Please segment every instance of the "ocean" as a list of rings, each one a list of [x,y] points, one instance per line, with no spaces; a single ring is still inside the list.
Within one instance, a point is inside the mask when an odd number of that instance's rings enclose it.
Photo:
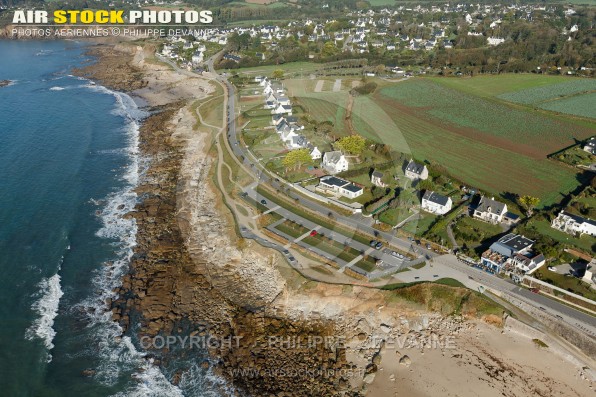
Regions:
[[[138,128],[145,113],[130,96],[112,91],[71,74],[72,69],[88,61],[83,43],[72,41],[0,41],[0,80],[12,80],[12,85],[0,88],[0,317],[3,325],[0,329],[0,396],[210,396],[203,371],[193,363],[188,363],[179,386],[172,385],[162,371],[146,356],[136,348],[130,337],[120,338],[121,330],[106,310],[106,302],[126,271],[135,243],[135,221],[123,217],[136,203],[135,187],[146,163],[137,151]]]

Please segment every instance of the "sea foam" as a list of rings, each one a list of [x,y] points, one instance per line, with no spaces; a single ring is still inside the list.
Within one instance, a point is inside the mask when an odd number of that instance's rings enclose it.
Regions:
[[[25,335],[28,340],[41,339],[49,352],[54,347],[53,340],[56,334],[55,330],[53,329],[54,321],[58,313],[60,298],[64,295],[60,283],[61,279],[58,273],[51,277],[45,278],[38,284],[39,288],[39,292],[37,293],[38,299],[33,303],[32,308],[39,316],[27,330]],[[51,355],[48,354],[48,362],[51,361]]]
[[[124,130],[128,141],[124,150],[130,159],[122,174],[123,187],[104,198],[95,202],[103,205],[98,215],[102,225],[95,235],[112,241],[115,252],[115,258],[96,272],[93,278],[96,293],[77,306],[86,313],[93,336],[93,353],[101,359],[93,378],[105,386],[114,386],[130,374],[135,381],[127,387],[126,391],[115,396],[182,396],[181,390],[170,383],[157,366],[140,351],[136,347],[128,336],[121,337],[123,331],[120,325],[112,320],[112,313],[106,306],[106,300],[118,298],[114,291],[121,285],[121,279],[128,271],[136,241],[137,226],[134,219],[124,216],[133,210],[137,202],[137,196],[134,190],[138,183],[145,160],[139,155],[138,147],[140,120],[147,115],[140,109],[129,95],[112,91],[100,85],[89,83],[80,87],[114,96],[116,104],[112,114],[120,116],[125,120]]]

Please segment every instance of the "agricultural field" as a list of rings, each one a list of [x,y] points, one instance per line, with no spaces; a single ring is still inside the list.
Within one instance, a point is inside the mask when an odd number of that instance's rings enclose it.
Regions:
[[[524,104],[535,105],[547,101],[576,94],[583,93],[596,90],[596,79],[577,78],[573,79],[568,79],[564,82],[525,89],[499,95],[497,97],[506,101]]]
[[[293,62],[279,65],[266,65],[247,68],[228,70],[226,72],[234,74],[238,73],[238,74],[252,77],[260,75],[267,76],[271,76],[275,70],[282,69],[286,76],[303,75],[307,75],[311,73],[316,73],[316,71],[320,69],[321,65],[310,62]],[[259,22],[263,24],[263,21]]]
[[[505,94],[534,88],[545,87],[570,81],[573,78],[562,76],[546,76],[534,74],[503,74],[495,76],[484,75],[471,78],[455,78],[433,77],[427,78],[434,82],[475,96],[484,97],[494,97]]]
[[[532,194],[542,199],[542,207],[560,201],[561,195],[571,191],[579,184],[574,171],[547,159],[546,155],[573,143],[573,138],[582,139],[594,135],[594,129],[567,121],[562,118],[550,118],[529,109],[513,107],[499,101],[470,94],[473,89],[457,90],[437,83],[432,79],[412,79],[380,89],[371,99],[389,115],[399,131],[398,140],[403,136],[415,157],[444,165],[456,177],[470,185],[495,194],[510,192],[517,194]],[[395,129],[377,125],[375,129],[382,141],[390,144],[395,141]],[[453,81],[458,79],[443,79]],[[525,82],[535,84],[535,81]]]
[[[540,105],[540,108],[547,110],[595,119],[596,119],[596,93],[592,93],[574,96],[557,100],[547,102]]]
[[[470,136],[490,144],[495,143],[499,146],[506,145],[508,149],[538,158],[542,158],[560,148],[573,143],[572,137],[584,139],[594,134],[594,130],[587,128],[580,128],[576,125],[556,121],[535,112],[514,108],[497,102],[484,100],[456,90],[451,89],[424,79],[412,79],[382,89],[379,96],[392,100],[397,104],[415,110],[430,119],[440,120],[444,125],[456,127],[461,135]]]

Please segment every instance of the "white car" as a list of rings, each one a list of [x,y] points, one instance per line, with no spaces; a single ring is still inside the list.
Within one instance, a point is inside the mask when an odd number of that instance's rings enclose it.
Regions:
[[[547,268],[548,270],[553,272],[557,272],[556,268],[551,266]]]

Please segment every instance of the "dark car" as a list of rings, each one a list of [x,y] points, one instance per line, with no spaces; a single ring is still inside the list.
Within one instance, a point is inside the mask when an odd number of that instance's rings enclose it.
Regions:
[[[260,202],[261,204],[266,205],[267,203],[265,199],[262,199]]]
[[[383,243],[382,242],[378,242],[375,246],[375,249],[379,250],[383,247]]]

